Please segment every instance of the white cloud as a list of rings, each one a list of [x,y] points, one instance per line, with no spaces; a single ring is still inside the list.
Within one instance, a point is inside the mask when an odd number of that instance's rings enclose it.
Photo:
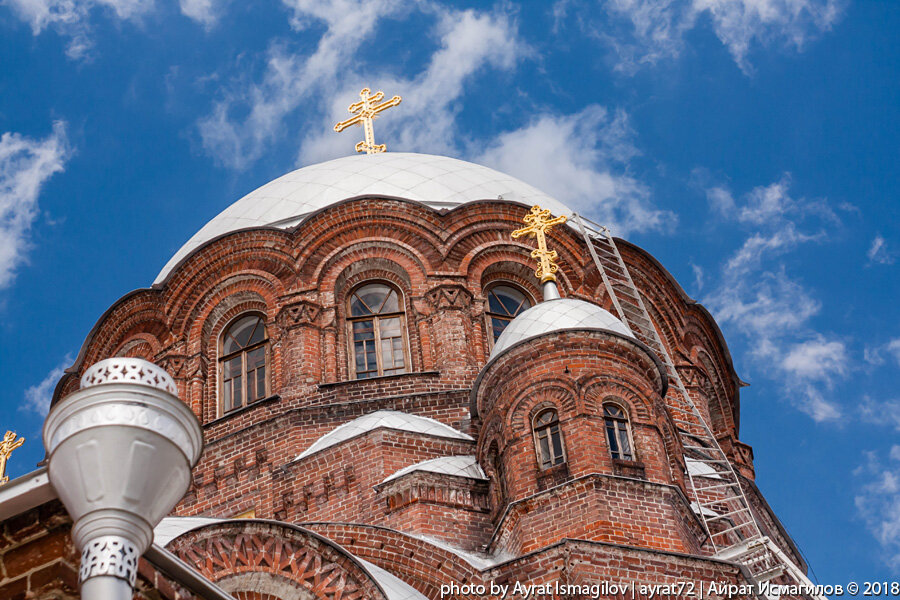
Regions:
[[[849,363],[846,348],[842,342],[833,340],[827,340],[821,335],[817,335],[814,339],[796,344],[789,348],[782,362],[782,368],[789,373],[798,378],[809,380],[820,380],[827,379],[835,375],[842,376],[847,373]]]
[[[377,130],[378,138],[391,140],[390,148],[443,154],[460,154],[460,147],[472,144],[461,138],[456,126],[456,116],[468,81],[477,74],[489,69],[509,71],[530,51],[519,39],[515,21],[504,13],[481,13],[473,11],[452,11],[440,10],[435,33],[440,43],[423,72],[410,79],[382,75],[368,78],[374,82],[374,88],[406,98],[397,110],[397,118],[380,121]],[[347,106],[358,99],[358,92],[367,80],[351,74],[340,92],[334,95],[320,125],[303,142],[298,162],[306,164],[344,154],[362,135],[360,128],[353,128],[339,136],[332,131],[332,124],[348,117]]]
[[[900,399],[895,399],[884,401],[877,401],[865,395],[860,406],[860,412],[863,420],[870,423],[890,426],[900,433]]]
[[[842,414],[840,406],[823,393],[833,387],[835,380],[846,376],[852,365],[845,342],[814,330],[809,322],[821,311],[821,305],[800,282],[791,277],[777,258],[802,244],[824,238],[824,228],[836,220],[834,214],[823,201],[792,198],[789,194],[790,178],[786,174],[780,181],[755,188],[737,200],[724,186],[710,186],[705,190],[713,211],[719,218],[731,219],[740,226],[754,228],[734,253],[723,260],[722,274],[706,300],[718,320],[734,327],[747,338],[753,362],[764,367],[769,377],[779,382],[785,395],[794,405],[817,421],[837,420]],[[806,234],[800,227],[808,227],[811,221],[821,231]]]
[[[282,44],[275,44],[269,49],[265,74],[257,84],[238,79],[199,126],[204,148],[226,166],[240,169],[255,161],[283,131],[285,120],[302,105],[304,119],[309,130],[316,131],[304,139],[299,155],[301,162],[312,162],[344,153],[349,141],[331,132],[332,123],[347,117],[346,106],[357,99],[356,94],[365,85],[416,100],[402,105],[403,119],[390,121],[385,130],[393,141],[393,147],[414,150],[446,151],[455,145],[455,113],[467,79],[486,68],[510,70],[529,49],[519,41],[515,21],[505,13],[447,10],[424,2],[414,6],[438,18],[434,33],[440,43],[424,71],[410,79],[376,73],[363,76],[355,71],[358,52],[371,40],[381,21],[411,9],[411,5],[389,0],[343,0],[337,3],[296,0],[287,3],[293,10],[292,25],[298,29],[308,28],[312,23],[325,24],[325,31],[312,54],[305,56],[294,53]]]
[[[830,30],[841,16],[841,3],[837,0],[693,0],[692,7],[694,11],[707,13],[710,17],[717,37],[729,50],[736,63],[746,72],[753,70],[746,58],[754,42],[764,45],[778,40],[801,51],[809,40],[821,33]]]
[[[22,408],[34,411],[43,416],[47,416],[55,387],[59,380],[63,375],[67,366],[71,364],[71,357],[66,355],[66,358],[57,366],[51,370],[41,382],[26,389],[25,394],[24,403]]]
[[[896,257],[894,253],[888,249],[885,239],[880,234],[875,236],[867,253],[867,256],[870,262],[881,264],[893,264]]]
[[[154,7],[154,0],[3,0],[20,18],[31,26],[34,35],[38,35],[47,28],[51,28],[70,39],[67,49],[67,55],[74,59],[85,58],[93,45],[90,36],[90,19],[94,9],[99,8],[121,20],[136,19],[145,14]]]
[[[8,286],[14,278],[16,267],[23,262],[28,245],[28,235],[32,225],[39,213],[38,199],[42,185],[55,173],[62,171],[69,154],[66,135],[66,123],[59,121],[54,124],[53,131],[46,139],[36,140],[13,133],[4,133],[0,139],[0,288]]]
[[[868,453],[866,462],[854,471],[856,475],[866,477],[867,481],[855,497],[856,508],[871,533],[879,542],[884,552],[884,561],[896,572],[900,572],[900,445],[894,445],[889,452],[888,461],[882,461],[876,453]]]
[[[219,2],[216,0],[179,0],[179,4],[182,14],[206,27],[208,29],[212,27],[218,19],[219,15]]]
[[[887,351],[895,358],[896,362],[900,365],[900,338],[897,338],[890,341],[886,346]]]
[[[674,224],[675,215],[657,209],[651,204],[649,190],[640,182],[616,169],[616,165],[624,164],[637,153],[631,141],[633,136],[624,112],[610,113],[602,107],[593,105],[578,113],[570,115],[542,115],[520,129],[499,135],[494,143],[476,157],[476,161],[513,175],[558,198],[565,198],[567,205],[611,227],[617,235],[626,235],[630,232],[655,229]]]
[[[585,14],[590,14],[590,9],[574,10],[570,2],[558,2],[553,11],[557,22],[572,14],[578,15],[580,27],[611,46],[618,60],[616,67],[622,71],[633,72],[643,65],[652,64],[679,56],[684,49],[686,33],[700,24],[709,23],[716,35],[745,73],[753,71],[747,56],[754,45],[767,46],[778,43],[801,51],[810,40],[829,30],[841,17],[843,0],[599,0],[609,18],[603,22],[586,22]]]

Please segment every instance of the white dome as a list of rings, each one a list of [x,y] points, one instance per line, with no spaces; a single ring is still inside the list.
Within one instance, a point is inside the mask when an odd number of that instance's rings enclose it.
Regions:
[[[469,202],[501,198],[529,205],[537,204],[557,215],[572,215],[571,210],[550,196],[517,179],[486,167],[447,157],[421,154],[389,152],[371,155],[353,155],[298,169],[269,182],[235,202],[210,221],[182,246],[168,262],[157,277],[155,283],[161,282],[180,261],[204,243],[229,232],[252,227],[269,226],[286,229],[298,224],[309,214],[346,199],[368,195],[399,197],[419,202],[435,209],[451,208]]]
[[[558,298],[539,303],[523,312],[510,322],[494,344],[489,360],[498,356],[519,342],[555,331],[574,329],[603,329],[624,335],[634,339],[634,336],[627,326],[609,312],[596,305],[578,299],[566,298]]]

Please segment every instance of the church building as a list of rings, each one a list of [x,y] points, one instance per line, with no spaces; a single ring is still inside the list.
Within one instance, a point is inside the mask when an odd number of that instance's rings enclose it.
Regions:
[[[767,586],[807,584],[805,562],[754,482],[753,449],[740,440],[740,381],[717,323],[650,253],[574,213],[565,202],[501,172],[450,157],[374,151],[304,167],[279,177],[230,205],[186,242],[148,287],[123,295],[99,319],[56,389],[47,428],[69,397],[90,384],[90,368],[109,358],[112,365],[156,365],[156,382],[193,414],[202,430],[202,454],[184,472],[185,494],[153,530],[152,542],[134,569],[113,570],[144,600],[214,599],[257,600],[435,600],[465,597],[524,598],[528,587],[542,598],[647,598],[639,586],[691,585],[668,597],[730,597],[720,586],[733,585],[731,597],[775,597]],[[68,456],[49,451],[50,478],[45,467],[0,487],[0,599],[76,599],[92,550],[73,541],[83,534],[52,471],[57,457],[96,501],[113,474],[92,475],[85,444]],[[125,456],[100,456],[97,460],[132,465],[121,476],[139,481],[144,472]],[[793,587],[783,597],[814,597]]]

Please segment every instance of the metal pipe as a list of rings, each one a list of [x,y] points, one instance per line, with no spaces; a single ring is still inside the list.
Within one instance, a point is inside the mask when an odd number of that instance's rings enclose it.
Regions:
[[[231,595],[199,573],[189,565],[164,548],[156,544],[152,544],[144,554],[144,558],[161,572],[176,582],[204,600],[235,600]]]
[[[82,600],[132,600],[133,596],[133,590],[128,581],[114,576],[96,576],[82,582],[80,591]]]

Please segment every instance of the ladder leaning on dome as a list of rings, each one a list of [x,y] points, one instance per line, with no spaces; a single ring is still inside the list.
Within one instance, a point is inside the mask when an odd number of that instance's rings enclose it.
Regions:
[[[654,325],[608,228],[595,223],[575,213],[572,218],[578,226],[619,317],[631,330],[638,339],[652,349],[664,364],[670,387],[666,404],[680,437],[685,454],[686,470],[693,499],[692,507],[702,521],[714,556],[739,563],[747,568],[757,584],[767,582],[783,576],[798,586],[809,587],[813,585],[805,574],[781,549],[772,539],[762,533],[736,472],[691,398],[673,362]],[[772,598],[777,597],[776,593],[766,595]]]

